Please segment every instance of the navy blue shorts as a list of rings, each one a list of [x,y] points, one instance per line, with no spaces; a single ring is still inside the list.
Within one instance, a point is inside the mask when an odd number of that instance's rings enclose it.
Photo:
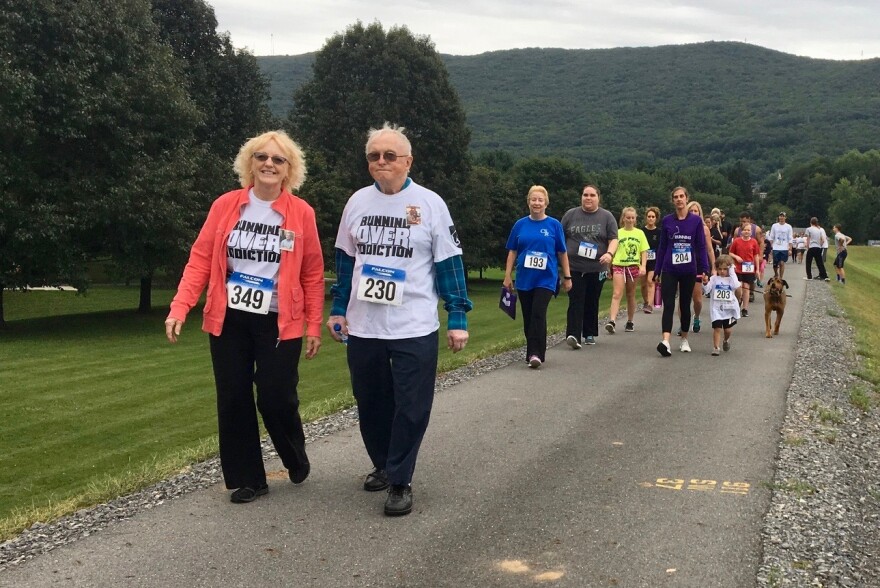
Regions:
[[[774,267],[780,263],[784,263],[788,262],[789,256],[788,251],[781,251],[773,250],[773,261]]]

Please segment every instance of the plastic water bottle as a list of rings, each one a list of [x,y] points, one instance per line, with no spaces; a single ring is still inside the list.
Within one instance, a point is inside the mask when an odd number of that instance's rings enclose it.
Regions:
[[[662,298],[661,283],[655,283],[654,301],[653,303],[655,308],[662,308]]]
[[[341,339],[342,344],[347,345],[348,343],[348,335],[343,333],[342,330],[342,326],[339,324],[335,324],[334,327],[334,332],[338,333]]]

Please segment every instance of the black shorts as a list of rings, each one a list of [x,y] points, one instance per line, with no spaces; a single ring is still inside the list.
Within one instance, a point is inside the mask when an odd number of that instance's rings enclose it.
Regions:
[[[712,325],[713,329],[716,328],[720,328],[725,329],[733,327],[737,323],[737,319],[733,318],[728,319],[718,320],[712,321]]]
[[[647,260],[646,263],[646,273],[655,271],[656,262],[656,258],[652,260]]]
[[[844,268],[845,261],[847,257],[847,251],[845,250],[837,254],[834,263],[834,267],[842,269]]]
[[[737,276],[740,282],[750,284],[754,284],[756,279],[755,273],[751,273],[743,274],[738,274]]]

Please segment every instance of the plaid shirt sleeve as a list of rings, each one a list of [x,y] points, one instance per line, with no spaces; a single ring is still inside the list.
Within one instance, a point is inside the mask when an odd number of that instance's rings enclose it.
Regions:
[[[336,283],[331,286],[332,304],[330,315],[335,316],[345,316],[351,293],[353,270],[355,261],[354,257],[348,255],[342,250],[336,247],[335,254],[335,263],[337,278]]]
[[[438,293],[445,303],[444,307],[448,314],[447,330],[467,330],[467,320],[466,313],[473,308],[473,304],[467,296],[465,273],[463,263],[460,255],[456,255],[439,262],[435,262],[435,285]]]

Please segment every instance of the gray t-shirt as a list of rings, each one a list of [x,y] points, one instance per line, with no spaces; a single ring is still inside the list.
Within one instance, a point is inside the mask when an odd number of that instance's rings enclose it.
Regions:
[[[820,248],[823,246],[822,239],[822,230],[818,227],[812,226],[807,228],[805,232],[807,237],[809,240],[808,248]]]
[[[572,273],[597,273],[609,269],[597,261],[608,251],[608,242],[618,238],[618,223],[611,213],[600,207],[594,212],[585,212],[581,206],[569,210],[564,214],[561,221],[565,232],[567,252]]]

